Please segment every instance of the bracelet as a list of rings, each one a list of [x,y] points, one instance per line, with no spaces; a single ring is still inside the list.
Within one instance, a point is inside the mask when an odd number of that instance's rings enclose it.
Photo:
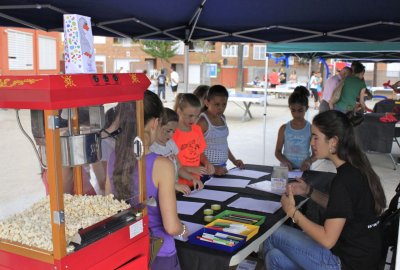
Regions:
[[[183,237],[187,231],[187,228],[185,224],[182,224],[183,230],[178,236],[179,238],[183,238]]]
[[[310,186],[309,191],[306,196],[309,198],[310,198],[314,190],[313,186]]]
[[[291,218],[293,223],[296,223],[295,219],[295,215],[298,209],[296,208],[292,216],[292,218]]]

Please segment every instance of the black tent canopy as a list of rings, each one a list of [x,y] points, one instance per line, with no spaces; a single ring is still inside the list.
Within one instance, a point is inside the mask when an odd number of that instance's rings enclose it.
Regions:
[[[92,18],[94,35],[117,36],[137,39],[141,38],[179,40],[185,41],[200,40],[235,42],[259,42],[263,43],[288,42],[392,42],[400,40],[400,18],[399,14],[400,4],[399,0],[387,0],[383,1],[369,0],[338,1],[315,0],[294,1],[290,0],[273,1],[267,0],[193,0],[189,1],[183,0],[134,0],[83,0],[2,0],[0,4],[0,26],[28,27],[50,31],[62,31],[62,14],[81,14]]]

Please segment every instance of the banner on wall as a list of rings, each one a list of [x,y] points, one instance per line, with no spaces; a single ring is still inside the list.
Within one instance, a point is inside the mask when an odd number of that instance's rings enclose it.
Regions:
[[[65,66],[65,70],[66,74],[87,73],[96,73],[96,66],[91,23],[91,19],[92,18],[76,14],[64,14],[64,44]]]

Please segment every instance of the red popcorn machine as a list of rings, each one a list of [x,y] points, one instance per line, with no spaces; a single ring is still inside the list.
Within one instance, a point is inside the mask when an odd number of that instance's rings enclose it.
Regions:
[[[16,120],[26,137],[34,137],[30,141],[37,155],[32,157],[39,160],[41,169],[46,175],[48,195],[44,194],[23,207],[21,212],[16,211],[4,216],[0,215],[0,269],[148,269],[150,251],[150,243],[145,202],[145,167],[142,150],[141,139],[144,134],[143,103],[144,92],[151,83],[143,73],[127,73],[125,74],[94,74],[23,76],[0,76],[0,109],[16,109]],[[118,200],[111,195],[84,195],[82,171],[101,160],[101,131],[104,126],[104,112],[106,108],[121,102],[130,102],[135,105],[136,113],[132,117],[136,119],[136,138],[134,148],[138,171],[137,197],[134,204],[129,198]],[[30,132],[25,131],[20,119],[21,115],[25,117],[25,125],[30,122]],[[75,189],[66,193],[65,187],[68,181],[73,181]],[[72,180],[66,179],[64,171],[72,171]],[[12,161],[13,155],[9,155],[10,164],[21,165],[19,160]],[[6,181],[18,181],[19,176]],[[16,151],[18,143],[12,146]]]

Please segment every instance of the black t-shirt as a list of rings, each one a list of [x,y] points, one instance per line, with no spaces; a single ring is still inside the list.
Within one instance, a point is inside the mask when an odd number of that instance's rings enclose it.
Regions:
[[[162,74],[160,74],[157,79],[157,82],[158,86],[165,86],[166,80],[166,76]]]
[[[326,214],[326,219],[335,218],[345,218],[346,220],[343,230],[335,246],[332,248],[332,252],[341,259],[342,269],[377,269],[377,265],[379,261],[380,255],[381,244],[379,223],[374,211],[374,201],[366,178],[361,175],[360,171],[347,162],[338,168],[336,177],[332,180]]]
[[[279,79],[281,84],[285,84],[286,82],[286,74],[287,73],[283,72],[279,74]]]

